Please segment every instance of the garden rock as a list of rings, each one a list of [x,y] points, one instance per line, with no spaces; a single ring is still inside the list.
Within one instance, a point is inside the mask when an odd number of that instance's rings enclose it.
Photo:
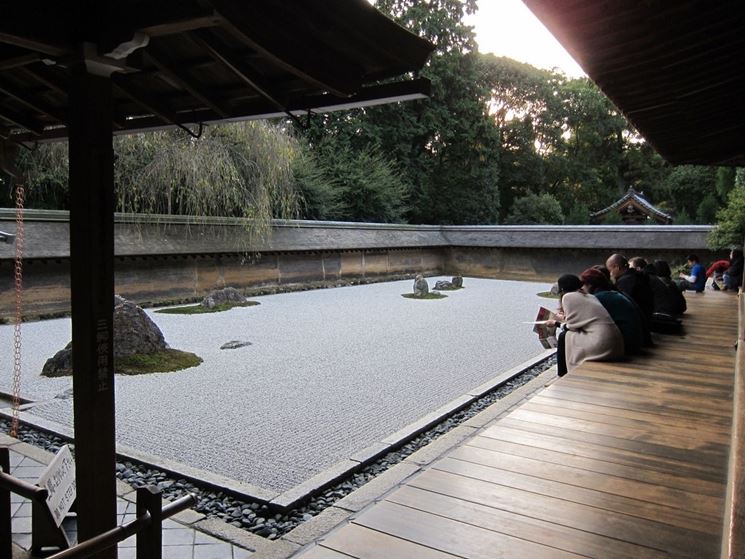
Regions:
[[[417,297],[422,297],[426,296],[429,292],[429,287],[427,281],[422,277],[424,276],[420,274],[416,276],[413,288],[414,295]]]
[[[114,330],[114,344],[113,349],[115,358],[137,354],[152,354],[169,348],[161,331],[141,307],[117,295],[114,298],[113,326]],[[72,375],[72,341],[67,346],[45,362],[42,372],[43,376],[55,377],[68,375]]]
[[[232,287],[228,287],[223,289],[210,292],[202,301],[199,305],[209,308],[213,308],[216,306],[228,304],[241,304],[246,302],[246,297],[238,290]]]
[[[235,349],[247,346],[252,345],[252,343],[248,341],[234,340],[227,342],[220,347],[221,350],[228,349]]]

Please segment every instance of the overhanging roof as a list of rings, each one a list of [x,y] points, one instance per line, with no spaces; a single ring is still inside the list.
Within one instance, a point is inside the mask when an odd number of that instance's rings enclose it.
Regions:
[[[85,43],[98,44],[96,51],[84,53],[88,66],[99,65],[102,73],[114,71],[114,132],[120,133],[178,125],[261,118],[362,106],[423,97],[429,92],[429,82],[421,78],[382,84],[377,82],[420,70],[434,46],[406,31],[374,9],[366,0],[132,0],[124,2],[55,2],[0,0],[0,136],[18,141],[33,141],[65,137],[70,64],[82,57]]]
[[[673,163],[745,165],[745,1],[736,0],[522,0],[567,49],[594,82],[599,86],[664,158]]]

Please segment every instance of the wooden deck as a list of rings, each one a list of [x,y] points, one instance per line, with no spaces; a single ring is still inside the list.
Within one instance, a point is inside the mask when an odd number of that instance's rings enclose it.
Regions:
[[[504,418],[497,421],[392,492],[301,555],[304,559],[379,558],[383,559],[476,558],[542,558],[595,557],[603,559],[681,557],[695,559],[717,558],[720,552],[731,423],[737,325],[737,297],[731,294],[708,292],[704,295],[690,295],[685,337],[661,336],[651,355],[623,363],[586,363],[580,370],[560,379]]]

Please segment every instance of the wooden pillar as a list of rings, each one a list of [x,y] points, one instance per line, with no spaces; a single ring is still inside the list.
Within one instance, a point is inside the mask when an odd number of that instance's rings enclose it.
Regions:
[[[116,526],[115,437],[115,413],[113,359],[113,329],[114,263],[113,218],[114,209],[112,127],[112,90],[110,77],[90,74],[82,61],[73,67],[69,96],[70,259],[73,354],[74,423],[75,439],[78,528],[79,541],[83,541]],[[116,548],[94,555],[98,559],[116,559]]]

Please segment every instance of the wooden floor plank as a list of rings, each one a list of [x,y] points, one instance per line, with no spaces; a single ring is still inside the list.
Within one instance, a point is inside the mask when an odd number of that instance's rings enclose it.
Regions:
[[[648,410],[684,417],[694,418],[699,417],[704,420],[711,415],[719,416],[724,420],[731,418],[731,405],[725,405],[718,401],[713,401],[704,408],[698,407],[681,398],[667,398],[660,400],[654,400],[643,394],[607,391],[600,391],[596,388],[580,383],[572,382],[561,385],[557,382],[546,390],[548,395],[559,397],[568,397],[575,400],[580,398],[589,403],[594,402],[622,408],[626,405],[631,408],[643,411]]]
[[[503,486],[537,495],[551,497],[633,517],[676,527],[680,529],[692,529],[699,532],[714,535],[720,534],[721,526],[717,518],[692,511],[675,508],[644,500],[612,494],[584,487],[531,476],[526,474],[481,465],[449,458],[445,458],[434,465],[434,469]]]
[[[689,468],[674,471],[674,466],[662,470],[658,464],[646,465],[637,463],[633,466],[620,462],[617,458],[593,451],[590,458],[574,452],[564,444],[560,446],[561,452],[535,446],[508,442],[478,435],[467,442],[467,446],[539,460],[549,464],[568,465],[592,472],[597,472],[624,478],[719,498],[724,496],[725,487],[723,483],[699,479]]]
[[[709,448],[712,443],[718,443],[725,451],[729,442],[729,438],[715,433],[710,437],[696,437],[695,433],[685,428],[675,428],[667,426],[652,429],[641,422],[630,420],[626,422],[610,422],[586,413],[573,417],[551,413],[536,411],[523,407],[510,415],[510,419],[544,424],[591,433],[603,434],[608,436],[654,443],[681,449],[698,449]]]
[[[685,461],[698,464],[706,469],[719,470],[722,460],[726,460],[728,449],[727,445],[707,444],[703,448],[691,449],[683,449],[650,442],[622,438],[615,436],[583,430],[567,429],[543,423],[528,422],[514,419],[511,415],[502,420],[505,426],[531,433],[546,434],[552,435],[575,441],[587,441],[610,448],[629,450],[642,454],[647,454],[680,461]]]
[[[357,559],[452,559],[463,555],[457,556],[414,543],[410,541],[355,524],[349,524],[343,529],[331,534],[323,540],[322,546]]]
[[[509,487],[471,478],[466,478],[439,470],[431,469],[411,480],[408,485],[414,487],[530,517],[647,547],[666,550],[674,556],[695,559],[718,558],[718,549],[714,550],[719,540],[718,536],[680,528],[561,499],[539,494],[531,494]]]
[[[725,414],[710,414],[707,407],[695,411],[678,409],[662,406],[652,402],[629,398],[602,396],[596,394],[591,391],[577,389],[569,390],[564,387],[560,390],[544,391],[546,396],[554,399],[579,403],[595,405],[622,410],[640,411],[668,417],[677,422],[691,422],[696,425],[713,423],[726,428],[731,428],[731,417]]]
[[[448,518],[548,546],[556,547],[568,552],[610,559],[625,559],[631,557],[638,559],[657,559],[669,556],[665,552],[633,544],[617,539],[591,533],[551,522],[538,519],[424,490],[406,486],[398,490],[387,499],[388,501]]]
[[[561,399],[551,396],[544,392],[530,399],[524,406],[546,406],[561,409],[568,413],[574,410],[587,412],[612,418],[633,419],[640,421],[645,421],[655,425],[678,427],[682,426],[679,418],[650,411],[633,410],[628,408],[618,408],[603,406],[590,402],[575,402],[571,400]],[[707,421],[705,427],[706,431],[714,431],[729,437],[732,427],[727,421]],[[699,426],[701,421],[696,421]]]
[[[449,552],[468,559],[492,559],[522,557],[534,559],[577,559],[582,556],[549,546],[495,532],[473,525],[397,504],[389,501],[384,501],[356,518],[355,523],[381,532],[444,552]]]
[[[548,434],[532,433],[521,430],[513,429],[500,423],[500,425],[489,428],[481,433],[482,437],[507,442],[576,455],[629,466],[654,470],[667,475],[677,475],[694,477],[715,483],[723,483],[725,476],[723,470],[689,461],[687,456],[680,459],[650,455],[646,453],[625,449],[614,448],[598,444],[585,440],[569,440],[565,438]]]
[[[715,520],[723,511],[723,495],[707,496],[697,493],[622,477],[599,471],[580,468],[567,464],[561,464],[485,449],[464,445],[450,453],[450,458],[530,476],[620,496],[633,496],[634,500],[642,500],[699,514],[712,516]]]

